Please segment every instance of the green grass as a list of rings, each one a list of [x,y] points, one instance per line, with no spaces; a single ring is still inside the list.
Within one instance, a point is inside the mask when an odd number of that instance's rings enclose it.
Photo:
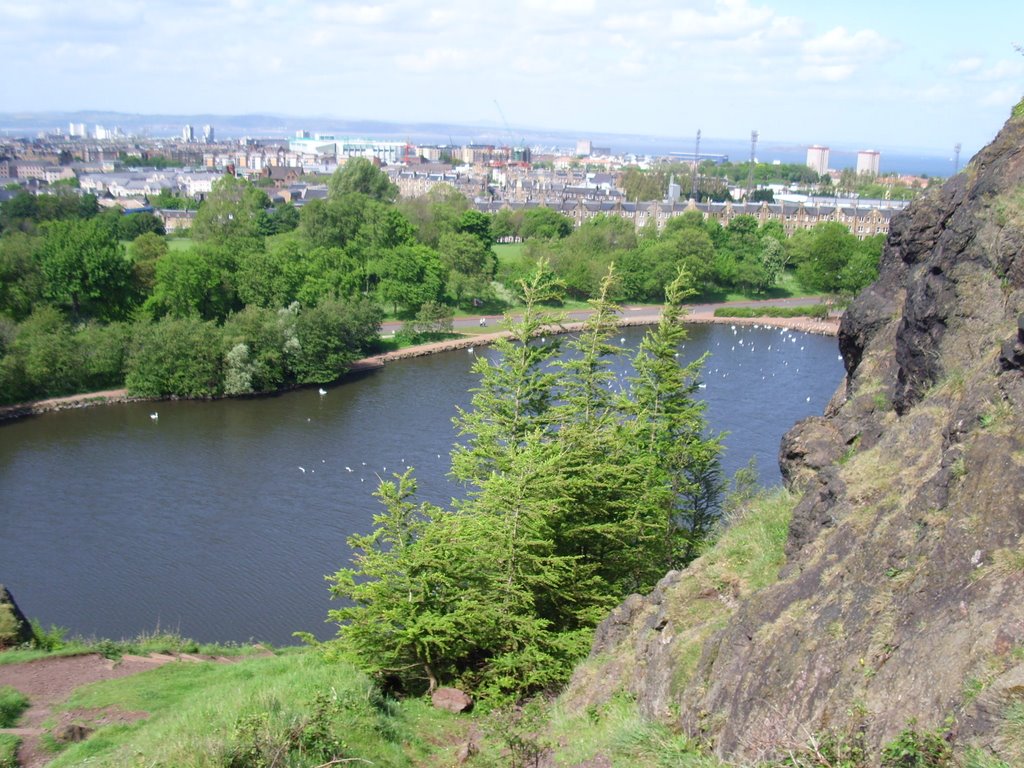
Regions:
[[[17,768],[19,764],[17,760],[17,752],[21,741],[18,737],[8,734],[0,734],[0,768]]]
[[[807,317],[824,318],[828,316],[829,307],[825,304],[788,307],[769,306],[759,307],[721,307],[714,310],[714,317],[736,317],[740,318],[771,317],[780,318]]]
[[[235,644],[201,644],[171,632],[156,630],[150,633],[143,633],[134,638],[115,641],[104,639],[89,639],[78,637],[64,639],[65,630],[53,628],[48,632],[41,632],[37,624],[33,626],[37,634],[51,643],[43,647],[19,647],[0,652],[0,665],[20,663],[55,656],[70,656],[96,653],[114,659],[126,654],[146,655],[152,653],[187,653],[208,656],[246,656],[269,650],[262,646]]]
[[[167,241],[170,251],[182,251],[190,249],[193,246],[194,242],[191,237],[168,237]]]
[[[12,687],[6,686],[0,686],[0,728],[14,727],[22,713],[29,705],[29,700],[24,694]]]
[[[327,663],[317,651],[302,649],[280,656],[245,660],[232,664],[176,662],[135,676],[98,683],[79,689],[64,706],[70,710],[112,707],[149,712],[149,718],[129,724],[101,726],[88,740],[68,747],[51,765],[55,768],[87,764],[91,766],[164,766],[182,768],[205,766],[313,766],[344,757],[357,765],[366,760],[377,766],[407,766],[435,749],[429,741],[449,741],[446,729],[459,723],[417,700],[399,704],[381,697],[369,679],[346,665]]]
[[[497,257],[499,265],[513,264],[518,262],[522,256],[524,248],[524,243],[510,243],[506,244],[493,244],[492,248]]]
[[[675,733],[666,726],[643,717],[631,697],[619,693],[601,707],[591,708],[580,714],[567,714],[559,705],[553,708],[549,716],[550,727],[545,736],[549,743],[567,745],[557,750],[558,765],[577,765],[603,758],[615,767],[660,768],[718,768],[724,764],[706,754],[697,743],[683,735]]]

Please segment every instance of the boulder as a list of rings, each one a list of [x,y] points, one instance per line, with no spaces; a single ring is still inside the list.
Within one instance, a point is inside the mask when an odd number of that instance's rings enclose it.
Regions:
[[[449,687],[440,687],[435,690],[431,696],[432,703],[434,707],[454,713],[459,713],[467,711],[472,707],[473,701],[470,696],[457,688]]]

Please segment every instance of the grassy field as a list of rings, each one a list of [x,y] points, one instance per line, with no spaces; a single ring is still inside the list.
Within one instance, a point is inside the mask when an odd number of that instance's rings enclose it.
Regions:
[[[164,766],[168,768],[293,766],[299,768],[322,765],[332,760],[380,766],[412,766],[431,753],[439,753],[458,740],[461,723],[417,700],[400,703],[382,698],[370,681],[351,667],[325,662],[315,649],[296,649],[283,655],[245,660],[233,664],[177,662],[137,675],[85,686],[76,692],[63,709],[75,712],[115,709],[148,712],[150,717],[132,723],[101,726],[88,740],[63,749],[50,766]]]

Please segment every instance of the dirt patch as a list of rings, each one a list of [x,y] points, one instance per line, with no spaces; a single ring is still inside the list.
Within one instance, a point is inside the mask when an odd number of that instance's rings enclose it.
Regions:
[[[161,656],[156,658],[128,657],[116,662],[95,654],[41,659],[18,664],[0,665],[0,685],[10,685],[29,697],[30,707],[22,716],[18,728],[4,730],[22,738],[19,760],[23,768],[39,768],[46,765],[55,756],[43,748],[41,738],[45,732],[42,725],[53,715],[52,707],[67,700],[74,690],[89,683],[134,675],[175,660],[174,656]],[[76,710],[60,713],[55,734],[73,724],[85,725],[91,728],[114,723],[130,723],[148,716],[146,712],[126,712],[110,708],[99,710]]]

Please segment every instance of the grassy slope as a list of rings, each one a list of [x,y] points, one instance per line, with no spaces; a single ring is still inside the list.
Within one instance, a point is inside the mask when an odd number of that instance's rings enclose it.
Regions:
[[[675,638],[671,651],[675,670],[672,691],[673,698],[683,691],[696,667],[704,641],[723,625],[735,608],[735,598],[746,597],[775,581],[784,559],[784,546],[795,497],[786,491],[778,489],[763,492],[727,528],[714,546],[688,567],[681,578],[666,589],[665,603]],[[608,652],[587,660],[577,670],[572,684],[550,711],[549,741],[556,746],[556,764],[573,765],[590,760],[608,760],[612,766],[711,768],[721,765],[684,736],[673,733],[667,725],[642,718],[629,690],[636,673],[635,635]],[[642,632],[643,617],[632,624]]]
[[[81,765],[100,766],[160,766],[177,767],[266,765],[315,766],[337,758],[371,760],[376,766],[407,766],[454,739],[447,731],[458,730],[460,724],[418,701],[399,704],[382,699],[367,678],[346,665],[325,663],[318,652],[304,649],[273,657],[249,659],[232,664],[175,662],[136,676],[98,683],[78,690],[65,707],[72,710],[109,707],[150,712],[150,718],[127,725],[103,726],[86,741],[69,747],[51,764],[56,768]]]

